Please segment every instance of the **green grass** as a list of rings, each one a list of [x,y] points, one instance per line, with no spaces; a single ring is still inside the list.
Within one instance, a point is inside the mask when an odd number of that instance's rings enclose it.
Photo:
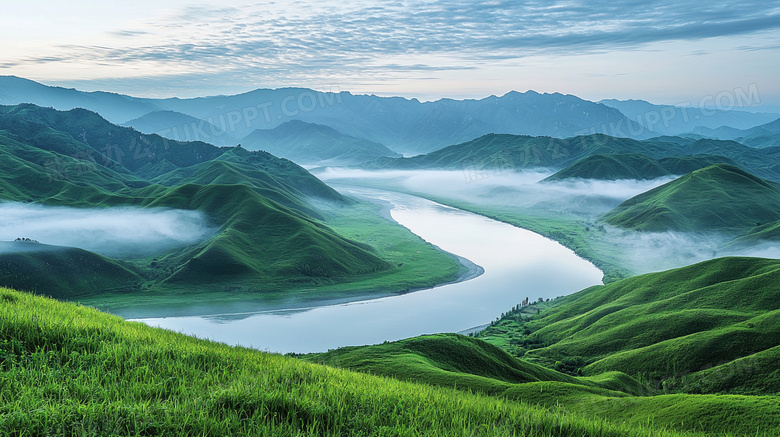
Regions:
[[[627,200],[616,208],[603,216],[607,223],[620,227],[644,231],[689,231],[732,232],[742,233],[757,226],[780,220],[780,185],[764,180],[733,166],[718,164],[691,173],[673,181]]]
[[[309,361],[380,376],[390,376],[400,380],[454,388],[467,392],[488,394],[553,409],[561,409],[586,417],[639,426],[646,426],[719,435],[772,435],[774,427],[780,426],[779,406],[780,398],[769,396],[726,396],[681,394],[665,395],[643,385],[622,372],[608,372],[589,377],[576,377],[554,371],[526,361],[516,359],[501,350],[478,339],[451,334],[438,334],[371,346],[347,347],[325,353],[309,355],[302,357]]]
[[[424,435],[645,436],[688,435],[645,424],[626,425],[566,412],[564,407],[542,408],[511,400],[363,374],[307,363],[296,359],[218,344],[134,323],[87,308],[4,289],[0,291],[0,434],[13,435]]]
[[[110,124],[92,112],[81,110],[57,111],[32,105],[19,105],[1,110],[0,114],[0,163],[0,199],[63,206],[100,208],[121,206],[178,208],[203,212],[218,231],[204,242],[152,256],[129,256],[117,261],[91,254],[90,285],[74,279],[83,269],[70,269],[61,256],[49,269],[39,255],[18,255],[0,267],[0,276],[12,281],[5,283],[64,299],[80,299],[105,307],[122,306],[139,297],[166,303],[198,294],[218,293],[230,301],[252,293],[289,294],[317,289],[317,298],[325,298],[327,293],[361,295],[408,291],[456,279],[460,268],[455,258],[438,251],[397,224],[380,218],[377,212],[345,198],[296,164],[263,152],[251,152],[241,148],[218,148],[207,144],[171,141]],[[100,154],[106,144],[114,144],[123,152],[112,159]],[[112,265],[121,265],[140,275],[141,279],[118,273]],[[384,246],[375,248],[359,239],[363,236]],[[331,223],[343,229],[345,236],[330,227]]]
[[[641,180],[653,179],[670,175],[682,175],[718,163],[736,164],[733,160],[724,157],[708,155],[700,155],[654,159],[641,154],[620,154],[608,155],[598,154],[585,157],[545,179],[547,181],[555,181],[576,178],[583,179],[616,180],[624,179]]]
[[[558,362],[568,362],[587,376],[610,371],[619,371],[639,377],[669,391],[705,393],[780,394],[776,366],[763,365],[773,359],[779,359],[780,331],[780,261],[755,258],[719,258],[683,268],[629,278],[608,285],[593,287],[553,301],[539,316],[530,316],[518,323],[517,315],[511,314],[482,333],[480,337],[492,343],[517,345],[513,353],[526,359],[552,367]],[[737,370],[746,368],[751,371],[733,374]]]

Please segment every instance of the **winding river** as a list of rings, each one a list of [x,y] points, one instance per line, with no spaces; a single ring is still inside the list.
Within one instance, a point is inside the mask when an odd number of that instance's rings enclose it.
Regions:
[[[407,294],[362,301],[303,309],[256,311],[234,314],[230,313],[191,317],[169,317],[134,319],[148,324],[230,344],[251,347],[272,352],[318,352],[349,345],[373,344],[432,333],[447,332],[461,332],[488,323],[527,297],[531,300],[561,296],[601,283],[602,271],[558,243],[526,230],[411,195],[379,190],[357,189],[348,194],[369,196],[392,205],[390,212],[393,219],[424,239],[444,250],[467,259],[484,269],[484,273],[472,279]]]

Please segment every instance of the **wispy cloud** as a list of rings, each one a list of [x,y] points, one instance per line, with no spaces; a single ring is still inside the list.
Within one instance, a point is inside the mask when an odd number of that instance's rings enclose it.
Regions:
[[[361,1],[345,3],[331,1],[267,2],[231,7],[204,6],[186,7],[125,28],[109,32],[98,44],[58,46],[55,53],[40,54],[23,59],[0,60],[6,63],[47,64],[112,64],[149,72],[151,66],[158,66],[155,76],[198,73],[238,78],[250,76],[260,81],[286,76],[298,79],[355,76],[396,77],[400,73],[455,71],[483,63],[517,60],[536,55],[576,55],[637,48],[650,43],[742,35],[778,30],[780,26],[780,0],[733,2],[722,0],[706,2],[608,0],[508,1],[500,0],[484,2],[431,0],[408,2]],[[767,41],[771,47],[778,41]],[[752,50],[763,48],[758,43]]]

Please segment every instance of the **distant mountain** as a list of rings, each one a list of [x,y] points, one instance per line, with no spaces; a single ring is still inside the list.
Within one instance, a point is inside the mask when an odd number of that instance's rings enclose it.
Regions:
[[[31,103],[41,106],[50,107],[60,110],[68,110],[76,108],[84,108],[98,113],[112,123],[118,124],[159,109],[153,102],[118,94],[107,92],[87,92],[64,88],[47,86],[30,80],[12,76],[0,76],[0,105],[15,105],[23,103]]]
[[[642,130],[646,133],[654,133],[658,135],[677,135],[692,132],[697,132],[697,128],[705,128],[711,130],[722,128],[722,132],[730,132],[728,128],[740,130],[754,127],[769,122],[778,118],[778,113],[756,113],[740,111],[727,111],[712,109],[702,109],[691,107],[682,107],[667,105],[657,105],[641,100],[622,100],[606,99],[598,102],[611,107],[617,109],[632,121],[642,126]],[[716,137],[722,139],[735,139],[726,137]]]
[[[279,157],[286,158],[303,165],[348,165],[357,164],[383,157],[400,157],[400,155],[380,144],[343,134],[327,126],[304,122],[297,120],[292,120],[284,123],[272,129],[260,129],[256,130],[241,140],[242,146],[249,150],[263,150]]]
[[[613,210],[603,216],[604,221],[615,226],[643,231],[699,231],[744,233],[755,227],[780,220],[780,185],[764,180],[733,166],[722,164],[717,164],[691,173],[668,183],[627,200]]]
[[[257,129],[270,129],[293,119],[328,126],[346,135],[382,144],[397,152],[412,155],[429,152],[450,145],[470,140],[489,133],[501,133],[556,137],[560,138],[599,132],[619,136],[647,137],[640,126],[628,119],[617,109],[569,95],[511,92],[500,97],[492,96],[478,100],[460,100],[444,99],[433,102],[421,102],[415,99],[352,94],[347,92],[320,92],[303,88],[261,89],[233,96],[219,96],[190,99],[145,99],[108,93],[88,93],[43,85],[16,77],[0,77],[0,104],[32,103],[64,110],[82,107],[99,113],[114,123],[123,123],[162,111],[172,111],[189,116],[226,131],[225,137],[243,138]],[[218,135],[199,140],[218,144],[234,144]],[[155,129],[159,124],[150,120],[142,120],[155,126],[147,126]]]
[[[132,120],[126,122],[121,125],[130,127],[147,134],[157,134],[166,138],[178,141],[201,141],[220,146],[235,146],[239,142],[228,133],[225,126],[217,126],[207,121],[173,111],[154,111]]]
[[[694,155],[690,156],[662,158],[657,160],[640,154],[622,154],[608,155],[598,154],[586,157],[546,178],[545,181],[552,181],[568,179],[588,179],[611,180],[630,179],[641,180],[652,179],[672,175],[683,175],[702,168],[719,163],[736,164],[733,160],[723,157],[707,155]]]

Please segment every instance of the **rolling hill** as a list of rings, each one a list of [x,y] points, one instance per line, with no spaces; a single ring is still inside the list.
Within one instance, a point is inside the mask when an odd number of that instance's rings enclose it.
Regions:
[[[128,321],[78,305],[60,302],[0,288],[0,385],[5,395],[0,397],[0,434],[168,435],[185,433],[203,435],[510,435],[607,437],[612,436],[699,436],[703,434],[688,431],[713,426],[712,432],[766,435],[778,421],[766,412],[772,410],[768,400],[747,398],[743,399],[685,398],[688,404],[666,400],[678,414],[663,414],[663,408],[633,409],[634,417],[593,418],[588,412],[577,413],[581,399],[557,406],[541,407],[508,398],[406,382],[303,362],[293,358],[219,344]],[[643,399],[617,394],[603,398],[603,404],[627,408],[629,402]],[[568,386],[549,387],[529,384],[529,394],[544,395],[546,387],[555,395]],[[702,420],[679,427],[679,414]],[[722,421],[721,413],[743,419]],[[521,391],[525,383],[514,386]]]
[[[110,292],[130,292],[139,291],[144,280],[131,266],[81,249],[46,245],[38,243],[21,241],[0,241],[0,286],[42,294],[59,299],[77,299],[92,295]]]
[[[556,300],[538,317],[507,315],[479,337],[491,342],[511,342],[517,346],[514,352],[524,359],[553,367],[557,362],[569,362],[587,376],[617,370],[649,380],[667,392],[772,395],[780,394],[780,379],[776,367],[767,363],[780,358],[780,317],[780,289],[776,286],[780,275],[780,261],[760,258],[719,258],[682,268],[633,277],[602,286],[596,286]]]
[[[327,126],[304,122],[297,120],[292,120],[284,123],[272,129],[258,129],[248,135],[241,140],[242,146],[248,150],[263,150],[276,156],[288,159],[302,165],[315,165],[326,166],[353,165],[376,159],[380,157],[397,157],[401,156],[380,144],[343,134]]]
[[[734,161],[724,157],[701,155],[662,158],[657,160],[640,154],[625,154],[605,155],[600,154],[588,156],[546,178],[545,181],[552,181],[568,179],[584,179],[617,180],[623,179],[646,180],[672,175],[683,175],[702,168],[719,163],[735,165]]]
[[[127,258],[130,267],[89,252],[41,245],[52,250],[21,254],[3,253],[0,274],[13,286],[63,298],[92,295],[104,289],[119,293],[136,292],[149,288],[156,290],[172,287],[205,290],[239,285],[252,291],[272,291],[313,284],[332,284],[389,270],[393,267],[369,246],[344,238],[323,223],[323,215],[311,201],[346,206],[351,202],[294,163],[263,152],[251,152],[239,147],[220,148],[204,143],[174,142],[111,124],[94,113],[83,110],[60,111],[28,105],[0,108],[0,199],[63,206],[100,208],[114,206],[157,207],[203,211],[218,231],[201,243],[178,248],[160,256]],[[121,151],[138,144],[148,147],[137,159],[116,154],[113,159],[96,155],[106,143]]]
[[[668,159],[669,171],[674,173],[697,167],[699,158],[703,164],[710,158],[715,162],[734,163],[764,178],[780,181],[780,167],[776,164],[780,158],[780,149],[756,149],[731,141],[674,137],[659,137],[641,141],[598,134],[561,139],[546,137],[489,134],[471,141],[450,146],[428,154],[405,158],[382,158],[360,165],[364,169],[402,169],[407,170],[430,169],[444,169],[486,173],[519,171],[523,169],[543,167],[557,169],[562,169],[586,157],[597,155],[642,155],[655,160]]]
[[[743,233],[755,227],[780,220],[780,185],[764,180],[733,166],[722,164],[717,164],[691,173],[661,186],[631,198],[603,216],[604,221],[614,226],[643,231],[707,231],[712,232]]]

